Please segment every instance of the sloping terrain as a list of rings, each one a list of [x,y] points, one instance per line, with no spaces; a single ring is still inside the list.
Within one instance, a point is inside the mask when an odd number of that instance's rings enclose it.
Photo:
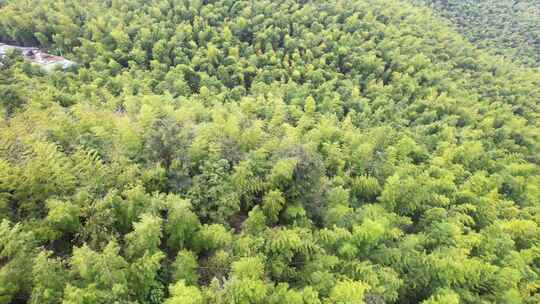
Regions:
[[[0,81],[0,303],[254,303],[364,303],[540,303],[540,73],[478,49],[436,16],[406,1],[345,1],[121,0],[11,0],[0,2],[0,41],[41,46],[80,63],[76,68],[44,74],[13,53],[1,59]]]
[[[540,0],[414,0],[418,3],[428,6],[441,16],[447,18],[453,23],[456,30],[461,33],[477,46],[488,50],[496,54],[504,56],[532,67],[540,67]]]

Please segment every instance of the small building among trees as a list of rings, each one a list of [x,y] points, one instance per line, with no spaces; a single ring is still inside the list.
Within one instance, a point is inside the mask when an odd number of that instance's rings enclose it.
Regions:
[[[76,64],[74,62],[69,60],[63,57],[49,54],[43,51],[38,48],[32,47],[23,47],[11,45],[0,43],[0,57],[6,54],[11,51],[20,51],[20,52],[24,59],[34,64],[39,66],[48,72],[56,68],[66,69]]]

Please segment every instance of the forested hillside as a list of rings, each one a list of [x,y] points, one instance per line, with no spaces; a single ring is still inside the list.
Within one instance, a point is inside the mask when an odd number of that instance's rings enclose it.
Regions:
[[[473,43],[478,46],[499,55],[503,55],[526,65],[534,67],[540,67],[540,0],[413,0],[418,3],[426,5],[442,16],[450,20],[457,31],[461,33]]]
[[[313,1],[283,0],[238,1],[234,0],[0,0],[0,41],[39,46],[78,62],[77,67],[45,73],[11,52],[0,61],[0,303],[37,303],[296,304],[421,303],[425,304],[540,303],[540,71],[522,67],[478,49],[435,15],[406,1],[390,0]]]

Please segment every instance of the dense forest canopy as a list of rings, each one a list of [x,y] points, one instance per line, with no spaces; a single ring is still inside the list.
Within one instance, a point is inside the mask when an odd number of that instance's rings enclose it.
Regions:
[[[540,73],[477,48],[429,10],[401,0],[300,1],[172,0],[0,0],[0,41],[39,46],[78,62],[77,67],[46,73],[10,52],[0,61],[0,303],[30,303],[303,304],[422,303],[427,304],[540,303]]]
[[[488,50],[495,54],[503,55],[526,65],[534,67],[540,67],[540,0],[413,0],[418,3],[427,5],[440,15],[448,19],[453,23],[455,28],[477,46]]]

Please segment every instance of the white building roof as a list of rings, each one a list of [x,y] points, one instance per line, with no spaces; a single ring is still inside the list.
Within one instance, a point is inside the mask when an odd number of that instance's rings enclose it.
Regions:
[[[23,47],[11,45],[0,43],[0,56],[6,54],[10,50],[16,49],[21,51],[23,58],[33,64],[41,66],[45,71],[50,71],[57,67],[65,69],[76,64],[75,62],[69,60],[62,57],[49,54],[43,51],[38,48],[32,47]]]

